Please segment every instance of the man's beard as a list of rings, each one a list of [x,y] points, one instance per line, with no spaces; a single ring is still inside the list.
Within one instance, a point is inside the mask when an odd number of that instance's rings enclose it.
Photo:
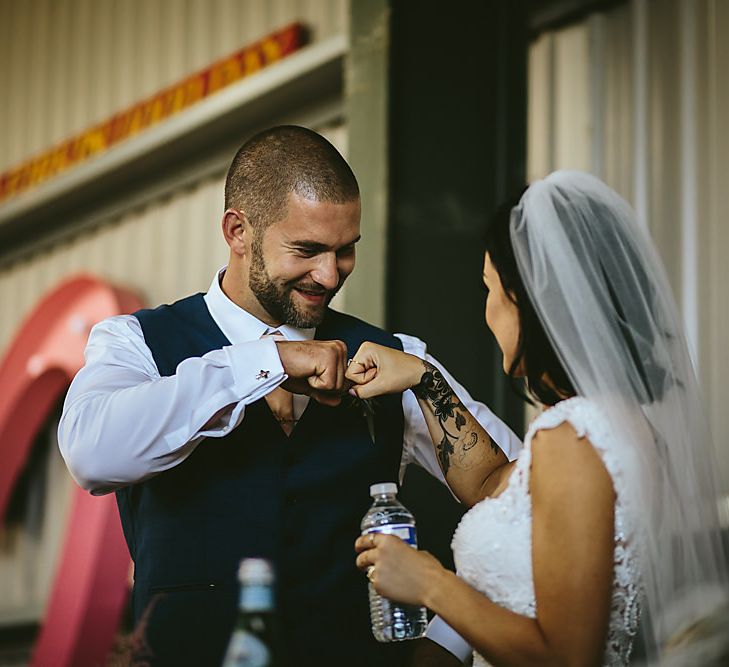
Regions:
[[[254,243],[252,262],[249,272],[249,287],[261,305],[274,320],[298,328],[312,328],[318,326],[322,322],[328,305],[337,292],[341,284],[334,290],[326,292],[324,300],[319,309],[312,311],[298,307],[294,301],[292,293],[294,287],[315,292],[325,292],[318,284],[299,281],[281,282],[274,281],[269,275],[260,249],[256,248]]]

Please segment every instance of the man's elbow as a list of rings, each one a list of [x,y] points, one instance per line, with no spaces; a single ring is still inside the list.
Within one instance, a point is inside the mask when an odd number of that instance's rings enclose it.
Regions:
[[[93,463],[89,462],[87,458],[82,456],[78,452],[74,452],[69,455],[63,454],[64,461],[71,476],[78,486],[93,495],[102,495],[110,492],[114,490],[113,486],[103,479],[103,471],[99,471]]]
[[[73,440],[59,428],[58,442],[61,455],[71,476],[78,486],[94,495],[102,495],[113,491],[118,485],[111,482],[111,471],[106,469],[103,463],[99,464],[96,457],[89,452],[85,442],[79,439]]]

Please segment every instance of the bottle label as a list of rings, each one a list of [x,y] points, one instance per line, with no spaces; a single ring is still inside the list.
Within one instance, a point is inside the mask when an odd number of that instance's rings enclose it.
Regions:
[[[253,585],[245,585],[240,588],[239,608],[250,611],[267,610],[272,610],[274,605],[272,591],[269,586]]]
[[[389,524],[385,525],[372,527],[364,531],[361,535],[366,535],[372,533],[391,534],[397,536],[412,547],[417,548],[417,543],[415,527],[408,524]]]
[[[271,653],[266,645],[257,637],[244,631],[236,630],[231,638],[224,662],[224,667],[236,667],[240,666],[251,667],[268,667],[271,663]]]

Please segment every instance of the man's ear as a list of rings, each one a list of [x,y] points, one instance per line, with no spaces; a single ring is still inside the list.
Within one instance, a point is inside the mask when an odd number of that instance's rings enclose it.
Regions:
[[[221,224],[224,238],[233,253],[244,258],[250,246],[252,229],[249,221],[244,212],[233,208],[228,208],[224,213]]]

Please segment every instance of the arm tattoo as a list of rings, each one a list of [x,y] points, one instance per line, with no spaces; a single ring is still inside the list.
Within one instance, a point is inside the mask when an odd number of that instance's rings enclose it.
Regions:
[[[455,444],[462,440],[461,450],[458,455],[459,460],[463,465],[466,453],[478,444],[480,436],[474,431],[460,433],[467,421],[465,415],[466,409],[448,384],[440,371],[427,361],[423,361],[425,370],[418,385],[414,386],[412,390],[418,399],[425,401],[431,405],[435,416],[439,421],[443,436],[441,440],[436,446],[438,460],[445,476],[451,465],[451,459],[455,453]],[[446,427],[447,420],[452,420],[458,434],[451,433]],[[489,443],[495,454],[500,451],[496,444],[489,436]]]

